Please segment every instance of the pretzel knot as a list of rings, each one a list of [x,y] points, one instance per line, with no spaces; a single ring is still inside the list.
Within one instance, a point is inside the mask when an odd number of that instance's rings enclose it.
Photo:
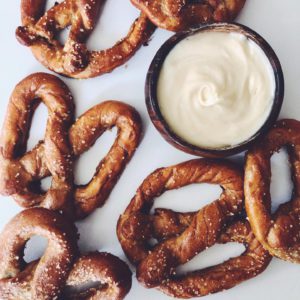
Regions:
[[[0,142],[0,170],[1,174],[0,187],[1,192],[6,195],[16,195],[26,201],[28,206],[39,205],[55,210],[60,209],[69,210],[73,186],[73,162],[72,151],[68,139],[68,132],[73,122],[74,108],[73,99],[66,85],[60,80],[54,76],[48,74],[38,73],[29,76],[19,83],[13,92],[8,105],[7,113],[2,130]],[[24,155],[26,147],[32,116],[40,102],[44,103],[48,110],[48,119],[43,143],[41,143],[32,151],[36,154],[33,158],[31,152]],[[36,183],[37,176],[45,174],[47,168],[52,176],[52,184],[47,193],[42,193]],[[41,159],[45,161],[41,165]]]
[[[139,143],[141,134],[141,120],[135,109],[128,105],[117,101],[107,101],[93,107],[85,113],[71,126],[74,114],[72,97],[67,87],[57,78],[51,75],[38,73],[25,78],[15,89],[10,100],[0,142],[0,193],[7,195],[12,195],[19,204],[24,207],[40,206],[55,210],[62,210],[73,219],[83,218],[89,214],[104,203],[125,167],[133,155]],[[99,164],[91,181],[85,185],[75,186],[73,180],[73,160],[89,149],[104,132],[114,126],[118,128],[117,138],[108,153]],[[24,154],[32,115],[35,108],[40,101],[46,104],[49,114],[45,138],[32,150]],[[44,193],[40,187],[40,181],[47,176],[52,176],[52,185],[48,192]]]
[[[246,0],[131,0],[132,3],[139,9],[146,14],[149,19],[157,26],[161,28],[173,31],[177,31],[186,30],[197,25],[210,22],[222,22],[234,20],[243,7]]]
[[[29,0],[22,0],[21,6],[22,26],[17,28],[16,35],[20,43],[30,47],[36,59],[49,69],[69,77],[78,78],[91,78],[111,71],[124,63],[131,58],[141,45],[148,41],[155,28],[145,15],[141,14],[131,27],[126,37],[108,49],[100,51],[89,51],[86,46],[87,39],[92,32],[99,17],[104,0],[66,0],[54,6],[44,14],[44,9],[46,0],[33,1]],[[57,39],[58,32],[69,26],[71,26],[70,33],[64,46]]]
[[[257,238],[271,254],[285,260],[300,263],[300,162],[300,122],[294,120],[289,119],[278,121],[265,138],[250,149],[246,157],[245,180],[245,201],[247,214],[252,228]],[[290,202],[282,204],[274,214],[271,213],[271,197],[270,192],[271,172],[270,157],[279,150],[284,146],[288,151],[294,185],[293,197]]]
[[[271,257],[255,238],[250,229],[248,223],[236,220],[243,208],[243,177],[241,172],[234,166],[226,162],[214,161],[206,159],[199,159],[190,161],[174,166],[157,170],[146,178],[124,213],[119,220],[117,230],[119,240],[125,253],[131,262],[137,266],[137,278],[144,286],[150,288],[154,287],[171,296],[182,298],[189,298],[202,296],[230,288],[261,273],[269,264]],[[154,215],[149,215],[154,197],[160,196],[164,191],[175,189],[194,183],[204,183],[221,184],[223,191],[219,199],[201,209],[195,213],[177,213],[170,210],[160,209],[156,210]],[[245,244],[247,250],[240,256],[213,267],[181,275],[176,274],[176,268],[192,259],[194,256],[217,243],[226,243],[232,241]],[[154,237],[159,243],[153,247],[148,242]]]
[[[122,300],[131,288],[131,272],[125,263],[111,254],[94,252],[80,257],[78,253],[77,242],[78,235],[75,227],[66,221],[61,215],[43,208],[33,208],[21,212],[8,223],[0,236],[1,247],[0,252],[0,298],[4,300],[27,300],[78,299],[95,300],[99,299]],[[27,264],[23,259],[23,253],[26,243],[31,237],[37,235],[48,239],[48,245],[42,258]]]

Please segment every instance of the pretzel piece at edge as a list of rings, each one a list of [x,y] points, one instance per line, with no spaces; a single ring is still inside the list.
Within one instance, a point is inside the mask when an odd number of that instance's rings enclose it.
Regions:
[[[279,258],[297,263],[300,263],[300,122],[292,119],[286,119],[277,122],[275,125],[264,138],[256,143],[248,152],[246,156],[245,179],[245,202],[247,214],[252,228],[257,238],[270,253]],[[270,158],[275,152],[279,151],[283,147],[287,147],[292,173],[292,179],[294,183],[294,189],[291,201],[281,205],[273,215],[271,212],[271,196],[270,192],[271,174],[271,169]]]
[[[224,22],[233,21],[243,7],[246,0],[207,0],[196,2],[198,1],[180,0],[131,0],[132,4],[145,13],[150,20],[157,26],[164,29],[177,32],[190,29],[192,27],[198,26],[201,24],[212,22]]]
[[[145,15],[141,14],[131,27],[126,37],[119,41],[112,47],[108,49],[100,51],[89,51],[85,44],[89,36],[93,30],[99,17],[100,11],[103,4],[103,0],[83,0],[79,1],[73,0],[66,0],[48,10],[42,17],[41,14],[41,7],[44,7],[45,1],[39,1],[40,5],[31,5],[31,0],[22,0],[21,8],[22,12],[22,20],[23,26],[18,27],[16,31],[16,36],[20,43],[30,47],[37,60],[50,70],[69,77],[81,79],[94,77],[106,73],[110,72],[130,59],[141,46],[148,41],[155,28]],[[65,45],[61,45],[56,39],[57,33],[61,30],[70,25],[71,29],[69,36]]]
[[[0,252],[0,298],[4,300],[33,300],[37,299],[41,300],[64,299],[98,300],[102,299],[113,300],[122,300],[131,289],[131,273],[127,265],[116,257],[108,253],[94,252],[80,257],[77,246],[77,229],[61,215],[55,212],[42,208],[31,208],[20,213],[11,220],[0,235],[0,241],[2,245]],[[34,235],[42,236],[48,239],[48,245],[41,259],[26,264],[23,259],[23,253],[26,242]]]
[[[54,76],[43,73],[35,73],[24,79],[16,88],[12,95],[2,131],[0,159],[0,192],[6,195],[12,195],[21,207],[30,207],[40,205],[51,209],[64,211],[72,219],[84,218],[97,208],[103,205],[139,144],[142,132],[142,123],[139,114],[133,107],[119,101],[106,101],[93,107],[83,114],[71,127],[56,119],[57,124],[49,121],[45,137],[49,136],[57,146],[48,148],[46,143],[41,142],[32,150],[21,156],[24,152],[32,113],[35,107],[27,108],[26,103],[36,103],[35,97],[47,98],[50,115],[58,118],[62,113],[64,118],[73,120],[73,99],[68,89],[63,82]],[[99,164],[91,181],[85,185],[75,186],[73,180],[73,159],[74,153],[77,158],[91,147],[102,134],[115,126],[118,130],[116,140],[108,153]],[[45,195],[41,191],[38,182],[43,179],[54,174],[53,185],[57,190],[59,186],[56,182],[56,177],[59,183],[64,179],[63,172],[68,172],[68,182],[70,188],[57,193],[52,192],[52,187]],[[56,157],[59,153],[58,151],[64,151],[63,156],[69,165],[62,165]],[[63,100],[70,105],[59,114],[56,110],[60,111]],[[59,172],[57,177],[55,172]],[[61,128],[64,124],[65,128]]]
[[[17,194],[21,195],[25,200],[22,204],[26,206],[33,206],[40,205],[50,209],[57,210],[72,211],[73,173],[73,157],[71,148],[68,138],[68,133],[73,121],[74,111],[74,107],[73,98],[67,86],[58,78],[52,75],[43,73],[36,73],[27,77],[18,84],[11,95],[6,115],[1,133],[0,144],[0,190],[2,194],[9,195]],[[28,160],[32,152],[25,153],[31,120],[34,112],[37,106],[40,102],[44,103],[48,110],[48,117],[44,141],[35,147],[36,154],[33,160]],[[48,173],[52,175],[52,184],[48,192],[44,193],[36,183],[38,176],[46,172],[46,168]]]

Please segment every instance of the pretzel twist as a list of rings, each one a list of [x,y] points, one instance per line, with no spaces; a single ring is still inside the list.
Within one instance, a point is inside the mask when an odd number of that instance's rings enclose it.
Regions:
[[[63,295],[62,299],[68,299],[95,300],[99,299],[122,300],[131,288],[131,273],[126,264],[111,254],[95,252],[81,257],[78,256],[77,241],[78,236],[75,226],[70,224],[59,214],[43,208],[33,208],[21,212],[8,223],[0,236],[2,246],[0,250],[0,298],[4,300],[36,300],[57,299]],[[47,238],[48,246],[42,258],[36,261],[26,264],[23,258],[23,253],[26,242],[35,234]]]
[[[76,229],[66,222],[60,215],[43,208],[34,208],[22,212],[11,220],[6,226],[0,236],[1,245],[0,254],[0,299],[53,299],[57,296],[64,285],[72,266],[74,260],[77,254],[77,242]],[[31,263],[27,265],[23,259],[23,252],[27,241],[34,235],[44,236],[48,241],[48,245],[43,258],[36,262]]]
[[[271,258],[254,237],[248,224],[243,222],[237,222],[230,226],[232,222],[243,210],[243,178],[241,172],[234,166],[226,162],[219,162],[206,159],[199,159],[190,161],[174,166],[157,170],[146,178],[129,205],[119,220],[117,228],[118,238],[125,253],[131,262],[137,266],[137,278],[144,286],[150,288],[155,287],[169,295],[181,298],[188,298],[206,295],[230,288],[261,273],[268,265]],[[153,200],[167,190],[175,189],[193,183],[203,183],[201,182],[220,184],[224,190],[219,199],[201,209],[196,213],[189,213],[183,214],[161,209],[156,211],[154,216],[149,215]],[[176,275],[176,267],[187,262],[199,253],[212,246],[216,243],[225,243],[233,241],[245,244],[247,249],[241,256],[229,260],[220,265],[183,275]],[[158,244],[152,248],[147,241],[152,238],[158,239]]]
[[[242,282],[258,275],[266,269],[272,258],[255,237],[248,222],[238,219],[224,228],[221,233],[216,242],[218,244],[224,244],[232,242],[243,244],[246,249],[240,256],[230,259],[220,264],[197,271],[191,272],[187,276],[177,275],[176,279],[171,280],[167,280],[165,284],[159,287],[160,290],[169,295],[181,298],[189,298],[203,296],[229,289]],[[153,224],[154,236],[158,241],[180,235],[190,225],[192,220],[196,213],[178,213],[170,210],[160,209],[156,211],[152,220]],[[146,273],[146,270],[141,271]]]
[[[30,207],[38,205],[51,209],[64,211],[73,219],[83,218],[92,212],[98,207],[103,205],[125,167],[133,155],[140,141],[141,133],[141,120],[138,113],[133,107],[118,101],[107,101],[95,106],[82,115],[71,127],[63,120],[59,119],[60,115],[56,112],[60,109],[62,98],[69,102],[69,107],[64,112],[69,119],[73,119],[73,106],[72,97],[66,86],[58,79],[51,75],[37,73],[23,80],[14,91],[10,101],[9,107],[2,131],[0,159],[0,169],[1,175],[0,190],[3,194],[12,195],[19,204],[24,207]],[[90,148],[103,133],[114,126],[118,128],[117,138],[108,153],[99,164],[93,177],[90,182],[82,186],[75,186],[73,182],[73,156],[78,157]],[[37,96],[47,100],[46,104],[51,108],[49,118],[55,115],[56,123],[48,122],[45,140],[41,142],[32,150],[21,157],[25,149],[28,130],[33,109],[29,110],[24,105],[18,108],[22,102],[36,103]],[[47,176],[53,176],[52,188],[44,195],[41,191],[38,182]],[[63,152],[63,157],[67,163],[59,163],[63,160],[58,156],[59,151]],[[56,148],[52,147],[53,141],[59,143]],[[67,184],[58,184],[63,181],[65,176]],[[47,141],[51,138],[52,144]],[[36,88],[39,92],[34,93]]]
[[[206,0],[200,1],[182,0],[131,0],[132,3],[145,14],[158,27],[172,31],[179,31],[186,30],[197,25],[210,22],[222,22],[234,20],[243,7],[246,0]]]
[[[91,78],[111,71],[117,67],[123,64],[132,57],[137,50],[150,38],[155,28],[143,13],[141,14],[131,27],[126,37],[118,42],[112,47],[108,49],[100,51],[89,51],[86,46],[86,41],[93,30],[99,17],[104,0],[66,0],[56,5],[45,13],[44,10],[46,0],[40,0],[36,1],[28,0],[22,0],[21,5],[22,26],[18,27],[16,31],[16,36],[20,43],[30,47],[36,59],[49,69],[69,77],[78,78]],[[71,26],[70,33],[64,46],[56,39],[59,32],[68,26]]]
[[[18,84],[14,90],[10,99],[0,138],[0,170],[1,174],[0,187],[2,194],[7,195],[17,194],[22,199],[21,204],[25,204],[29,206],[40,205],[53,210],[62,209],[69,210],[71,205],[71,200],[73,185],[73,158],[71,148],[68,141],[68,131],[73,121],[74,109],[73,99],[66,85],[60,80],[54,76],[42,73],[37,73],[27,77]],[[33,114],[40,102],[44,103],[48,110],[48,119],[43,143],[39,145],[32,151],[36,153],[34,160],[31,160],[30,153],[24,155],[29,134],[29,130]],[[36,184],[37,178],[39,174],[43,174],[47,171],[52,177],[52,184],[47,193],[43,193]],[[40,163],[43,158],[43,164]]]
[[[287,119],[277,122],[273,129],[258,143],[252,147],[247,154],[246,158],[245,177],[245,201],[247,214],[252,228],[257,238],[271,254],[285,260],[300,263],[300,133],[300,122],[295,120]],[[275,214],[271,215],[271,198],[270,191],[271,171],[270,158],[275,152],[279,151],[281,147],[286,147],[288,151],[294,185],[293,195],[291,201],[281,205],[278,209]]]
[[[75,186],[74,198],[76,210],[74,218],[79,219],[88,215],[97,208],[103,205],[124,169],[134,153],[139,143],[141,135],[141,121],[139,115],[134,108],[121,102],[115,101],[107,101],[93,107],[78,118],[74,125],[70,128],[69,137],[70,141],[75,157],[78,157],[89,149],[105,131],[115,126],[118,128],[117,138],[106,156],[99,162],[94,175],[90,182],[85,185]],[[39,179],[42,179],[51,174],[46,171]],[[38,151],[32,153],[32,156],[38,155]]]

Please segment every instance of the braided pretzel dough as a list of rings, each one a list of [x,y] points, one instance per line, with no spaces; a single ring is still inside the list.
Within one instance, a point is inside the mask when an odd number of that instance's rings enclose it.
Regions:
[[[37,73],[26,78],[17,86],[10,100],[9,107],[2,131],[0,159],[0,190],[3,194],[12,195],[19,204],[24,207],[30,207],[38,205],[55,210],[63,210],[71,217],[76,219],[85,217],[104,203],[117,181],[122,172],[133,155],[140,141],[141,133],[141,120],[138,113],[133,107],[118,101],[107,101],[95,106],[82,115],[69,130],[69,126],[59,119],[59,114],[55,112],[59,110],[63,99],[71,103],[69,108],[63,111],[70,120],[73,115],[73,108],[72,97],[66,86],[54,76],[41,73]],[[77,157],[89,149],[104,132],[114,126],[118,128],[117,138],[105,158],[100,162],[92,179],[89,183],[83,186],[73,186],[73,154]],[[37,97],[46,98],[50,113],[49,119],[54,115],[59,126],[49,121],[44,142],[40,142],[34,149],[21,157],[22,152],[25,148],[32,111],[27,109],[26,102],[35,103]],[[53,187],[43,196],[37,182],[46,177],[53,175]],[[61,189],[58,184],[64,179],[63,172],[68,174],[68,190],[65,183]],[[69,164],[57,163],[63,160],[56,157],[63,151],[64,156]],[[66,201],[70,198],[64,198],[65,194],[72,197],[74,201]],[[60,144],[54,149],[55,142]]]
[[[0,236],[1,247],[0,252],[0,298],[4,300],[37,300],[56,299],[63,293],[63,299],[100,300],[122,300],[131,288],[131,273],[126,264],[113,255],[105,253],[93,253],[78,258],[77,239],[77,232],[75,227],[67,222],[61,215],[43,208],[33,208],[21,212],[8,223]],[[34,235],[42,236],[48,239],[48,245],[43,257],[39,260],[26,264],[22,257],[26,242]],[[88,282],[99,283],[94,287],[85,289],[74,292],[74,287],[90,283]]]
[[[168,295],[181,298],[189,298],[207,295],[231,288],[244,281],[252,278],[263,272],[270,262],[272,258],[266,250],[262,246],[255,237],[251,230],[249,223],[241,220],[238,220],[221,231],[221,235],[217,239],[216,243],[221,244],[232,242],[244,244],[246,248],[245,252],[239,256],[228,260],[223,263],[197,271],[192,272],[185,276],[179,276],[175,279],[169,280],[163,285],[159,286],[159,289]],[[154,234],[155,238],[159,241],[179,235],[190,225],[196,213],[178,213],[170,210],[160,209],[155,212],[154,218],[152,218]],[[143,270],[140,272],[145,272],[148,270]]]
[[[246,0],[205,0],[201,1],[181,0],[131,0],[132,3],[139,9],[146,14],[149,19],[158,27],[172,31],[177,31],[186,30],[197,25],[210,22],[222,22],[234,20],[244,5]]]
[[[66,85],[60,80],[52,75],[41,73],[37,73],[27,77],[18,84],[12,94],[9,102],[6,116],[1,134],[0,143],[0,189],[3,195],[9,195],[16,194],[23,199],[22,204],[26,203],[29,206],[40,205],[47,208],[55,210],[60,209],[69,210],[70,206],[73,187],[73,160],[71,148],[68,142],[68,131],[73,121],[74,109],[73,99]],[[35,160],[31,160],[30,153],[24,155],[33,113],[40,102],[42,102],[48,107],[48,120],[43,144],[39,144],[35,149],[36,155]],[[40,189],[36,184],[37,178],[37,174],[43,174],[47,171],[52,177],[52,184],[47,193],[42,193]],[[43,156],[44,163],[42,167],[40,162]]]
[[[21,6],[22,18],[22,26],[17,28],[16,35],[20,43],[30,47],[36,59],[49,69],[69,77],[78,78],[91,78],[111,71],[124,63],[131,58],[141,45],[148,41],[155,28],[143,13],[139,18],[133,24],[125,38],[115,44],[112,48],[100,51],[89,51],[85,44],[89,36],[92,32],[98,19],[104,0],[66,0],[54,6],[44,14],[44,9],[46,0],[22,0]],[[70,33],[64,46],[59,43],[56,38],[58,32],[67,27],[71,26]]]
[[[247,214],[253,231],[257,238],[271,254],[285,260],[300,263],[300,162],[300,122],[295,120],[280,120],[265,138],[255,145],[249,151],[246,157],[245,180],[245,201]],[[271,213],[271,199],[270,190],[271,172],[270,157],[282,147],[287,147],[290,161],[294,186],[293,196],[290,202],[281,205],[273,216]]]
[[[74,198],[76,210],[75,215],[76,219],[82,218],[88,215],[97,208],[103,205],[124,169],[134,153],[139,143],[141,134],[141,121],[137,112],[130,106],[118,101],[107,101],[95,106],[82,115],[71,128],[69,134],[70,142],[75,156],[78,157],[90,148],[101,135],[108,129],[117,126],[118,130],[117,138],[108,153],[97,166],[96,171],[90,182],[83,186],[75,186]],[[36,160],[34,157],[38,156],[38,150],[32,152],[32,161]],[[50,176],[50,173],[46,171],[39,179]],[[43,166],[45,161],[40,161]],[[41,168],[46,170],[46,167]]]
[[[119,240],[125,253],[131,262],[137,265],[137,279],[148,288],[155,287],[174,297],[187,298],[200,296],[230,288],[243,281],[253,277],[263,271],[270,261],[270,257],[253,237],[248,225],[243,223],[236,223],[224,231],[229,224],[243,209],[243,177],[241,172],[234,166],[226,162],[221,162],[205,159],[190,161],[174,166],[157,170],[147,177],[139,189],[124,213],[119,220],[117,230]],[[158,210],[155,216],[148,216],[155,197],[161,195],[164,191],[178,188],[193,183],[202,183],[202,182],[219,184],[223,187],[223,192],[218,200],[206,206],[194,214],[180,214],[164,210]],[[176,276],[175,268],[191,259],[197,254],[218,242],[225,242],[234,241],[248,244],[246,252],[241,256],[214,267],[180,276]],[[153,248],[147,243],[150,238],[157,238],[159,243]]]

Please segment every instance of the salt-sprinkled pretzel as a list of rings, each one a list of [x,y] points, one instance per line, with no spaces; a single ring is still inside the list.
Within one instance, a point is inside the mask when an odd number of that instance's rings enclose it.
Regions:
[[[44,208],[34,208],[25,210],[13,218],[6,226],[0,236],[0,241],[1,245],[0,252],[0,298],[4,300],[31,299],[54,299],[61,291],[64,286],[72,267],[74,261],[77,256],[77,232],[74,226],[69,223],[60,215]],[[25,245],[30,238],[37,235],[43,237],[48,240],[47,248],[42,258],[38,261],[27,264],[23,259]]]
[[[116,140],[107,154],[98,165],[95,173],[91,181],[85,185],[76,187],[74,196],[75,200],[76,214],[77,218],[85,217],[98,207],[102,206],[112,190],[127,164],[130,160],[139,144],[142,131],[142,123],[138,112],[132,107],[124,103],[117,101],[106,101],[97,105],[90,109],[81,116],[70,129],[69,137],[75,156],[78,157],[83,153],[88,150],[103,133],[113,127],[117,127],[118,130]]]
[[[147,18],[145,14],[141,14],[131,27],[126,37],[118,42],[112,47],[108,49],[99,51],[91,51],[87,49],[86,42],[93,30],[99,17],[104,0],[66,0],[56,5],[45,13],[44,10],[46,0],[22,0],[21,5],[22,26],[17,28],[16,35],[20,43],[30,47],[36,59],[49,69],[69,77],[78,78],[91,78],[111,71],[117,67],[123,64],[132,57],[139,47],[148,41],[155,28]],[[57,33],[68,26],[71,26],[70,33],[64,46],[57,39]]]
[[[224,161],[216,161],[205,159],[199,159],[190,161],[171,167],[159,169],[146,178],[129,205],[119,220],[117,230],[119,240],[125,253],[131,262],[137,266],[137,278],[144,286],[150,288],[155,287],[174,297],[187,298],[205,295],[230,288],[243,281],[253,277],[262,272],[270,262],[270,257],[267,253],[254,238],[247,224],[238,222],[231,226],[227,226],[243,211],[243,179],[242,172],[233,165]],[[201,209],[197,213],[189,214],[180,214],[165,210],[158,210],[154,216],[149,215],[155,196],[160,196],[164,191],[175,189],[194,183],[204,183],[202,182],[218,184],[222,185],[223,191],[219,199]],[[187,262],[199,253],[219,242],[224,243],[234,241],[247,244],[247,249],[245,253],[222,264],[214,267],[190,273],[183,276],[176,276],[176,267]],[[153,247],[147,242],[152,238],[158,239],[158,244]]]
[[[49,209],[58,210],[62,209],[66,211],[71,209],[73,189],[73,162],[72,151],[68,139],[68,135],[71,124],[73,123],[74,109],[73,99],[67,86],[59,79],[53,75],[42,73],[36,73],[27,77],[18,84],[12,94],[9,102],[6,116],[2,130],[0,140],[0,190],[3,195],[18,195],[19,201],[23,206],[33,206],[40,205]],[[26,146],[33,114],[40,102],[44,103],[48,110],[48,118],[45,135],[43,143],[38,144],[33,151],[26,153]],[[39,176],[43,176],[46,172],[52,176],[52,185],[46,194],[42,192],[37,182]]]
[[[58,213],[42,208],[31,208],[20,213],[9,222],[0,236],[1,247],[0,252],[0,298],[4,300],[51,300],[55,299],[108,300],[122,300],[131,288],[131,273],[126,264],[116,257],[107,253],[93,253],[79,257],[78,253],[77,242],[78,237],[76,228]],[[23,259],[24,248],[27,241],[34,235],[43,236],[48,240],[47,248],[41,259],[27,264]]]
[[[78,157],[90,148],[101,135],[107,130],[115,126],[118,128],[117,138],[108,153],[97,166],[96,171],[90,182],[82,186],[75,186],[74,198],[76,211],[75,216],[76,219],[82,218],[88,215],[97,208],[103,205],[127,164],[132,157],[140,141],[142,129],[140,116],[134,108],[128,105],[118,101],[107,101],[93,107],[78,118],[74,125],[70,128],[69,137],[70,141],[75,157]],[[51,174],[46,171],[40,179]]]
[[[262,246],[255,237],[252,231],[249,223],[238,219],[222,230],[221,234],[215,243],[224,244],[232,242],[243,244],[246,249],[242,255],[230,259],[220,264],[197,271],[192,272],[185,276],[177,275],[175,279],[168,281],[158,288],[168,295],[180,298],[186,298],[199,297],[229,289],[242,282],[250,279],[258,275],[264,271],[271,261],[272,257]],[[159,241],[177,236],[186,230],[197,213],[178,213],[170,210],[162,209],[157,209],[152,219],[152,235]],[[140,272],[145,272],[148,270],[140,270]]]
[[[275,125],[265,137],[254,145],[248,152],[246,157],[245,178],[245,201],[247,214],[253,231],[257,238],[268,251],[273,255],[285,260],[300,263],[300,122],[295,120],[288,119],[279,121]],[[293,195],[291,201],[281,205],[273,215],[271,212],[271,197],[270,193],[271,169],[270,158],[275,152],[279,151],[281,147],[286,147],[288,151],[294,185]]]
[[[131,289],[131,272],[127,265],[120,259],[108,253],[103,253],[95,252],[79,257],[70,273],[66,283],[66,287],[64,290],[62,300],[122,300]],[[91,287],[89,288],[77,291],[81,285],[89,282],[95,283],[89,286]]]
[[[171,0],[131,0],[132,3],[145,14],[158,27],[172,31],[178,31],[185,30],[203,23],[214,22],[222,22],[234,20],[244,5],[246,0]]]
[[[73,106],[72,97],[66,86],[56,77],[42,73],[38,73],[30,76],[22,81],[16,88],[10,100],[7,114],[2,131],[0,143],[0,193],[7,195],[12,195],[19,204],[24,207],[41,206],[56,210],[61,210],[73,219],[83,218],[92,212],[98,207],[103,205],[125,167],[132,157],[140,141],[142,129],[140,116],[134,108],[124,103],[117,101],[107,101],[97,105],[86,112],[70,127],[69,120],[73,120]],[[98,165],[94,176],[88,184],[81,186],[75,186],[73,182],[73,156],[79,157],[83,153],[88,150],[103,133],[114,126],[118,128],[117,138],[108,153]],[[31,151],[22,156],[25,151],[31,117],[39,96],[49,109],[49,119],[45,137],[45,141],[41,142]],[[40,181],[49,176],[53,176],[52,186],[45,195],[40,189]],[[68,106],[61,108],[63,100],[67,102]]]

